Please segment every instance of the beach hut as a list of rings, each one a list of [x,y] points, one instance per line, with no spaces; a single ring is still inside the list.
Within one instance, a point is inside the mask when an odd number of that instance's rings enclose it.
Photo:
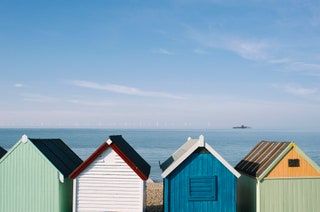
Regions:
[[[69,176],[73,179],[74,187],[73,211],[145,211],[146,187],[146,180],[148,179],[150,171],[150,165],[124,140],[122,136],[118,135],[119,136],[111,136]]]
[[[320,207],[320,170],[318,165],[313,161],[293,142],[273,142],[261,141],[236,165],[235,169],[239,171],[242,175],[238,181],[237,195],[238,199],[238,210],[248,212],[252,211],[261,212],[279,211],[286,212],[319,211]]]
[[[1,146],[0,148],[0,159],[5,155],[7,151],[3,148]]]
[[[83,162],[61,139],[32,139],[24,135],[0,160],[0,211],[22,211],[43,212],[45,211],[58,212],[72,211],[72,180],[68,178],[69,174]]]
[[[162,172],[164,187],[164,211],[220,211],[231,212],[236,210],[236,182],[240,175],[237,171],[214,150],[209,144],[204,141],[204,136],[200,135],[199,139],[193,139],[189,138],[186,143],[182,145],[179,149],[160,165]]]

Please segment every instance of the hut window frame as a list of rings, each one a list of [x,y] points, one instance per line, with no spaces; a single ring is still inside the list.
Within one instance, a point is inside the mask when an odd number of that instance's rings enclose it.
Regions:
[[[217,201],[217,190],[218,192],[217,183],[217,176],[201,176],[199,177],[190,177],[188,180],[189,184],[188,186],[188,190],[189,198],[188,196],[189,201],[199,201],[203,200],[212,201]]]
[[[288,159],[288,167],[300,167],[300,160],[298,159]]]

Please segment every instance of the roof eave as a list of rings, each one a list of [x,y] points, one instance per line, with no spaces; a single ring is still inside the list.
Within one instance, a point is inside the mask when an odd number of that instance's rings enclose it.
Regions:
[[[87,167],[100,155],[109,147],[108,141],[109,139],[105,142],[92,154],[81,164],[68,176],[72,179],[74,179]]]
[[[198,142],[196,143],[191,147],[190,147],[188,151],[187,151],[179,158],[164,170],[162,174],[161,173],[162,178],[165,178],[166,177],[177,167],[189,156],[199,147],[199,143]]]
[[[294,142],[291,142],[278,156],[276,159],[274,159],[272,163],[258,176],[256,176],[257,180],[260,181],[264,179],[271,171],[290,150],[296,146]]]
[[[221,155],[212,148],[209,144],[205,143],[205,148],[221,162],[232,174],[238,178],[242,175],[230,165]]]
[[[143,180],[147,180],[149,176],[148,176],[143,172],[123,153],[117,145],[113,144],[112,146],[111,144],[111,148],[123,159],[136,174]]]

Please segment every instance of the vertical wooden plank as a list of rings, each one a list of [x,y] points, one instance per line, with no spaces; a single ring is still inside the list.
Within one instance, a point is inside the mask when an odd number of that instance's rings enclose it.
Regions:
[[[261,185],[261,211],[288,211],[292,212],[307,211],[318,211],[320,205],[319,201],[320,179],[310,178],[292,178],[290,179],[273,179],[265,180]]]
[[[60,206],[59,197],[59,183],[57,170],[50,164],[30,142],[25,143],[19,142],[12,148],[14,148],[8,156],[0,165],[0,184],[1,190],[0,211],[59,211]]]
[[[171,211],[191,211],[196,208],[198,212],[199,211],[236,211],[236,177],[219,161],[211,154],[207,153],[193,153],[182,163],[167,177],[170,182],[170,188],[168,191],[170,196],[169,200]],[[217,201],[190,201],[188,197],[189,196],[188,191],[189,182],[188,179],[193,176],[193,177],[200,176],[217,176],[217,184],[218,188],[217,195]]]

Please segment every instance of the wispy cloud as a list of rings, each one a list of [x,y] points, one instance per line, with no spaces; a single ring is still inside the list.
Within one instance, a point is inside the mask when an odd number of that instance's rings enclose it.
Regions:
[[[299,96],[308,97],[309,97],[318,93],[318,89],[316,88],[308,88],[297,86],[298,85],[286,84],[281,85],[279,84],[273,84],[272,87],[279,89],[280,89],[285,92],[288,93]]]
[[[24,87],[24,85],[20,83],[16,83],[15,82],[14,87],[21,88],[19,87]]]
[[[179,96],[168,93],[161,92],[147,91],[142,90],[137,88],[120,85],[112,84],[100,84],[93,82],[87,81],[75,80],[70,82],[72,85],[91,89],[102,90],[117,93],[131,95],[137,96],[154,97],[166,98],[175,99],[184,99],[184,97]]]
[[[155,53],[167,55],[174,55],[174,53],[173,52],[163,48],[160,48],[154,51],[154,53]]]
[[[312,53],[303,53],[305,54],[309,54],[308,58],[308,62],[301,60],[296,54],[291,52],[293,48],[301,48],[301,46],[293,44],[278,43],[273,40],[253,38],[240,37],[228,34],[222,33],[218,33],[210,31],[203,31],[189,28],[188,34],[191,39],[202,46],[207,49],[222,49],[227,50],[236,54],[242,58],[247,60],[256,61],[262,62],[266,64],[270,64],[278,67],[278,71],[279,70],[290,72],[294,72],[306,75],[320,77],[320,63],[318,63],[318,57]],[[283,57],[283,55],[288,55],[287,57]]]
[[[102,107],[113,106],[114,104],[110,102],[100,101],[85,101],[77,99],[69,99],[71,100],[67,100],[67,102],[78,105],[89,106],[95,106]]]
[[[225,47],[230,50],[237,54],[243,58],[256,61],[266,60],[268,57],[266,49],[268,48],[268,44],[266,42],[262,41],[245,40],[237,39],[230,39],[225,41],[224,46]]]
[[[286,70],[290,71],[301,72],[302,72],[308,75],[315,76],[320,76],[320,64],[312,63],[308,63],[297,61],[293,61],[286,64]]]
[[[219,48],[228,50],[236,54],[245,59],[256,61],[265,60],[269,57],[267,51],[270,46],[267,42],[263,40],[243,38],[228,35],[224,34],[220,34],[212,32],[203,32],[199,30],[190,29],[189,34],[190,38],[197,42],[199,44],[207,48]]]
[[[276,58],[268,60],[269,63],[274,64],[288,64],[294,61],[291,60],[293,59],[287,58]]]
[[[59,99],[54,97],[38,94],[28,93],[24,93],[23,95],[22,93],[23,99],[24,101],[37,102],[45,103],[46,102],[54,102],[59,101]]]
[[[205,50],[201,49],[195,49],[192,51],[196,54],[206,54],[207,52]]]

